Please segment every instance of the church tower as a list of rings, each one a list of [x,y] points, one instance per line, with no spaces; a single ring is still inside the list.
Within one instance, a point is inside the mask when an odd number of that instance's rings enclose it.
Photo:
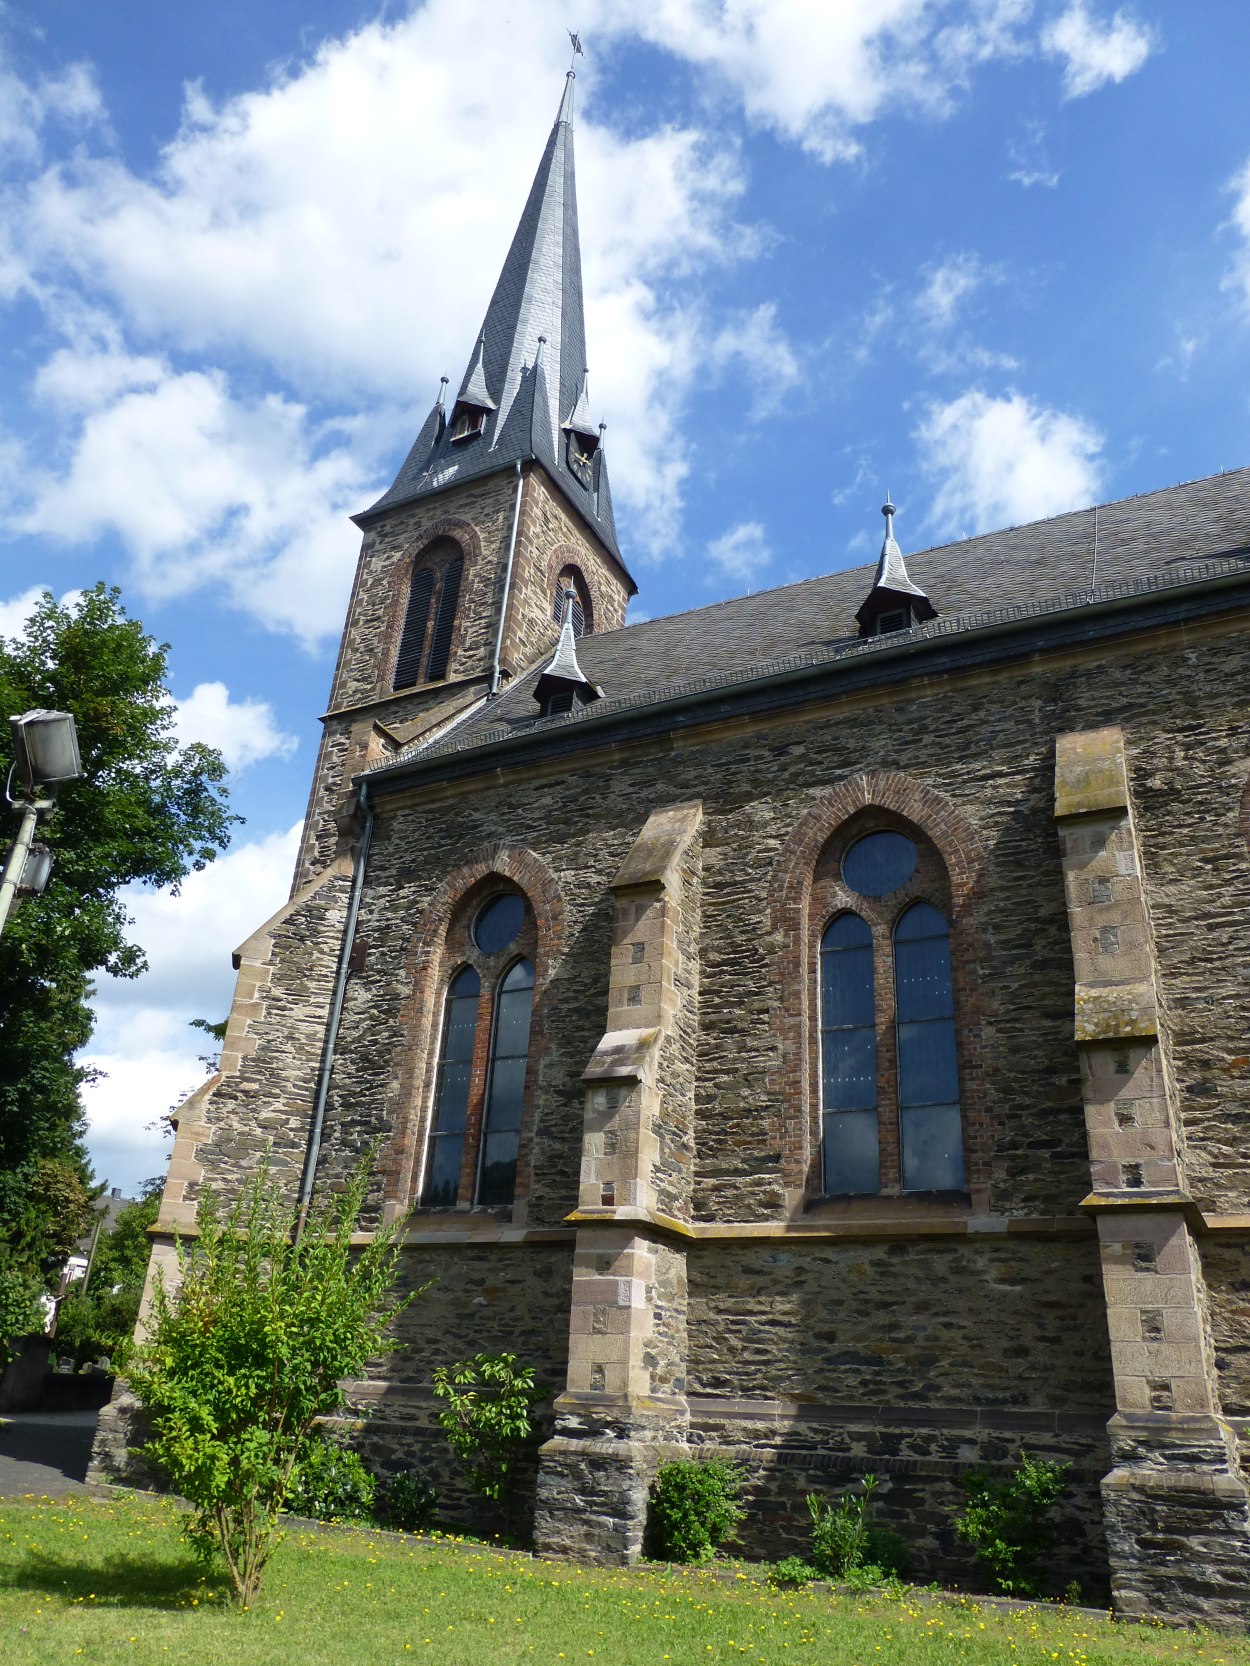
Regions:
[[[337,852],[339,820],[354,774],[401,749],[438,735],[551,653],[560,635],[567,591],[576,635],[620,628],[635,587],[618,549],[601,426],[592,421],[589,401],[572,130],[574,76],[571,72],[531,189],[451,409],[442,389],[389,490],[354,519],[364,535],[337,663],[294,886],[311,880]]]

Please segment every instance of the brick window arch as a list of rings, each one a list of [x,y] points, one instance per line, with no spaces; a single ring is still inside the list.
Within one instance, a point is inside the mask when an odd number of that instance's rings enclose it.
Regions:
[[[576,595],[573,606],[573,627],[576,638],[594,633],[593,607],[589,587],[580,569],[572,564],[567,564],[561,568],[555,583],[552,602],[552,614],[556,623],[563,623],[565,593],[571,587]]]
[[[954,991],[949,950],[950,887],[945,865],[930,839],[899,817],[878,809],[854,816],[831,836],[816,862],[811,895],[812,940],[818,944],[815,1001],[819,1019],[809,1044],[814,1050],[820,1112],[819,1192],[830,1197],[964,1190],[964,1170]]]
[[[439,681],[447,675],[464,565],[464,551],[454,538],[440,535],[415,557],[392,678],[393,692],[426,681]]]
[[[970,1196],[974,1210],[988,1205],[992,1133],[982,1069],[982,1026],[995,1001],[980,972],[987,952],[976,917],[986,853],[976,832],[950,800],[904,774],[879,772],[853,776],[815,801],[799,819],[773,867],[769,902],[777,937],[772,1024],[779,1046],[768,1080],[783,1120],[782,1177],[791,1209],[800,1210],[815,1201],[858,1197]],[[854,866],[872,848],[864,844],[846,872],[845,857],[870,834],[886,834],[916,855],[906,876],[866,876]],[[877,1174],[872,1175],[872,1131],[876,1131]],[[954,1093],[949,1065],[954,1041]],[[908,915],[916,903],[932,911]],[[853,916],[860,926],[837,925]]]
[[[452,915],[446,938],[446,961],[454,968],[444,987],[438,1048],[417,1193],[419,1208],[510,1207],[514,1200],[529,1075],[538,929],[529,900],[520,889],[498,881],[476,889]]]

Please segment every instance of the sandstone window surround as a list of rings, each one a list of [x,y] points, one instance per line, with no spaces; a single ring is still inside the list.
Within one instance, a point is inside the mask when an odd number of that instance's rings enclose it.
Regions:
[[[521,892],[497,890],[483,899],[480,895],[456,912],[447,935],[446,961],[454,968],[445,982],[438,1051],[417,1198],[420,1209],[511,1208],[514,1201],[530,1064],[537,936],[532,908]]]
[[[816,864],[810,903],[814,986],[809,1010],[818,1016],[809,1039],[819,1119],[813,1190],[832,1199],[873,1195],[962,1194],[966,1187],[955,986],[950,955],[950,887],[942,856],[918,830],[880,812],[855,818],[828,841]]]
[[[464,553],[459,543],[451,537],[439,537],[419,552],[414,563],[392,677],[393,692],[426,681],[442,681],[447,675],[464,566]]]

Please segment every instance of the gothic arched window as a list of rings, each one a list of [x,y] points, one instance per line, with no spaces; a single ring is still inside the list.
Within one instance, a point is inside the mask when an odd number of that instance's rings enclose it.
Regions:
[[[412,575],[392,681],[393,691],[409,687],[423,680],[436,681],[446,678],[463,571],[463,555],[459,545],[451,538],[439,538],[419,555]]]
[[[515,890],[499,890],[453,921],[447,948],[463,960],[447,985],[419,1200],[421,1208],[508,1206],[513,1202],[523,1120],[535,978],[535,923],[526,898]]]
[[[821,1189],[826,1196],[961,1191],[965,1185],[956,1021],[948,920],[935,901],[944,901],[945,870],[935,850],[901,830],[881,827],[830,842],[818,870],[813,904],[837,908],[823,930],[819,945]]]

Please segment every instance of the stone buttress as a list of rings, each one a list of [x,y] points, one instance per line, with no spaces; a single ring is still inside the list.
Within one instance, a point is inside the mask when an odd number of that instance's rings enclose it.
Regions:
[[[536,1549],[612,1562],[633,1561],[642,1551],[649,1485],[660,1462],[684,1452],[689,1419],[686,1398],[686,1260],[694,1147],[693,1088],[698,1009],[702,807],[695,802],[653,812],[613,882],[615,913],[606,1031],[585,1072],[586,1104],[571,1304],[568,1385],[556,1402],[556,1433],[541,1451],[535,1531]]]
[[[1057,742],[1055,800],[1075,976],[1075,1035],[1079,1054],[1093,1186],[1085,1204],[1097,1217],[1116,1403],[1109,1429],[1113,1466],[1102,1487],[1113,1591],[1118,1610],[1128,1615],[1164,1612],[1201,1621],[1250,1622],[1250,1514],[1234,1433],[1221,1414],[1196,1224],[1202,1221],[1186,1190],[1182,1125],[1167,1051],[1164,1006],[1126,772],[1123,733],[1113,728],[1061,735]]]

